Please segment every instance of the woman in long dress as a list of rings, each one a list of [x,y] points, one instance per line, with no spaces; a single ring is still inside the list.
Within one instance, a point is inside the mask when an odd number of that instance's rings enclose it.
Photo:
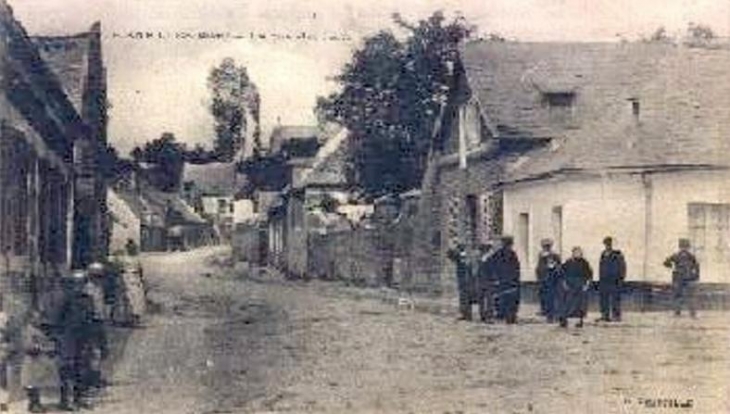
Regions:
[[[587,293],[592,277],[593,272],[590,265],[583,257],[583,253],[581,247],[574,247],[572,251],[572,256],[563,265],[563,267],[558,285],[560,292],[560,327],[567,327],[569,317],[580,318],[575,327],[582,327],[587,311]]]

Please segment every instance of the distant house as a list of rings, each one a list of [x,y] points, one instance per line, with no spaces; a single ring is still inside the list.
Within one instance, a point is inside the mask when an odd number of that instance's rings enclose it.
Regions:
[[[135,243],[138,248],[140,247],[142,230],[142,218],[139,212],[137,211],[114,190],[110,188],[107,191],[107,203],[111,220],[111,229],[109,249],[111,253],[119,252],[124,250],[129,240]]]
[[[301,276],[307,274],[308,264],[308,243],[310,234],[314,232],[322,234],[337,229],[350,228],[350,223],[345,215],[337,211],[339,206],[348,204],[350,196],[350,187],[347,180],[348,139],[349,133],[346,129],[340,129],[321,146],[313,157],[300,162],[297,166],[305,166],[300,170],[292,169],[292,181],[283,194],[283,202],[278,213],[279,220],[271,222],[279,227],[271,229],[271,234],[275,241],[272,244],[283,250],[283,259],[290,274]],[[351,209],[351,214],[356,212]]]
[[[693,48],[659,43],[542,43],[474,42],[464,45],[455,73],[454,93],[439,122],[437,150],[423,186],[439,219],[420,238],[434,241],[433,249],[442,275],[453,273],[444,252],[458,241],[474,245],[503,233],[514,235],[524,280],[533,280],[540,239],[550,236],[565,257],[573,246],[581,246],[593,267],[597,270],[602,238],[612,234],[627,257],[630,281],[669,282],[670,276],[662,266],[663,259],[675,250],[678,237],[689,237],[700,261],[705,282],[729,283],[730,253],[730,127],[730,49]]]
[[[314,144],[315,151],[320,139],[321,133],[318,127],[312,126],[278,125],[272,131],[269,140],[269,154],[275,154],[285,152],[294,152],[300,154],[302,148]]]
[[[233,229],[235,213],[235,197],[242,184],[243,176],[239,175],[235,163],[218,163],[196,164],[185,163],[183,171],[183,187],[182,194],[184,199],[193,206],[198,214],[210,220],[219,228],[221,235],[225,238],[229,238]]]
[[[112,235],[113,245],[117,248],[129,238],[138,242],[141,251],[155,251],[184,250],[216,243],[219,237],[212,224],[202,218],[176,193],[163,192],[156,189],[146,182],[141,182],[134,188],[119,186],[110,192],[108,197],[113,221]],[[138,228],[139,234],[134,238],[133,231]]]

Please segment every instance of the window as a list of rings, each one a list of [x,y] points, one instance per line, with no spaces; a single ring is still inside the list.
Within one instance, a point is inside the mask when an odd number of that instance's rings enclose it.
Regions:
[[[0,195],[0,236],[2,240],[2,250],[15,255],[27,255],[29,244],[28,233],[30,200],[29,193],[29,178],[32,153],[30,148],[26,143],[21,133],[12,129],[4,127],[0,132],[1,136],[0,145],[0,175],[3,191]]]
[[[571,121],[573,117],[573,108],[575,100],[575,92],[551,92],[543,94],[543,103],[548,107],[550,120],[557,123],[567,123]]]
[[[692,248],[700,262],[702,279],[720,282],[727,281],[726,269],[730,268],[730,204],[702,203],[689,203],[688,208],[688,229]]]
[[[638,98],[629,98],[628,100],[631,106],[631,111],[635,121],[639,121],[641,109],[640,106],[640,102]]]
[[[574,101],[575,95],[573,92],[553,92],[545,94],[545,99],[551,108],[562,107],[571,107]]]

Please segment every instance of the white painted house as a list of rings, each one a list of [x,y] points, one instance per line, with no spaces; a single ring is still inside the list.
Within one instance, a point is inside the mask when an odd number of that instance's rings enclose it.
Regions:
[[[730,48],[702,48],[659,43],[552,43],[472,42],[461,48],[460,97],[450,119],[445,119],[447,139],[439,173],[443,196],[443,230],[479,235],[492,227],[515,237],[515,246],[523,267],[523,280],[532,281],[541,238],[552,237],[565,258],[573,246],[581,246],[596,272],[603,238],[611,234],[627,258],[629,280],[664,283],[672,279],[661,262],[676,249],[678,237],[688,237],[701,263],[703,282],[730,283]],[[457,226],[449,221],[454,217],[462,222]]]

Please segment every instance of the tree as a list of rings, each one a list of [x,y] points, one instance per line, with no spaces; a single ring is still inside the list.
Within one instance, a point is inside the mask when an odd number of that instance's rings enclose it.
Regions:
[[[660,26],[654,31],[646,41],[654,43],[668,43],[672,41],[672,40],[664,26]]]
[[[184,156],[185,161],[194,164],[203,164],[212,162],[216,161],[216,155],[214,151],[210,151],[201,144],[197,144],[192,150],[185,151]]]
[[[382,31],[366,39],[362,48],[357,50],[336,79],[341,85],[341,90],[325,98],[318,98],[317,110],[329,120],[347,127],[351,134],[351,150],[352,178],[370,196],[403,191],[419,186],[424,169],[434,122],[448,96],[452,80],[451,69],[458,58],[457,44],[475,30],[460,17],[448,22],[442,12],[436,12],[430,17],[415,24],[408,23],[398,15],[393,16],[396,26],[407,33],[404,40],[399,40],[391,31]]]
[[[99,155],[99,173],[108,183],[115,183],[121,179],[133,169],[133,164],[131,161],[120,158],[116,149],[112,146],[107,144]]]
[[[223,161],[231,161],[237,152],[244,147],[247,128],[253,128],[254,146],[257,150],[260,145],[259,113],[260,107],[260,99],[258,91],[255,85],[250,79],[245,66],[238,66],[232,58],[224,58],[220,65],[212,68],[208,77],[208,86],[212,95],[210,110],[214,118],[216,138],[214,144],[214,150],[219,159]],[[254,125],[247,125],[247,113],[254,121]]]
[[[710,26],[702,24],[689,23],[688,25],[687,32],[688,38],[695,41],[708,41],[713,39],[717,37],[714,31]]]
[[[184,145],[176,141],[175,135],[169,132],[165,132],[157,139],[146,143],[143,148],[136,147],[131,153],[136,162],[145,162],[155,164],[155,167],[148,178],[154,186],[163,191],[173,192],[179,190],[185,158],[186,149]]]

